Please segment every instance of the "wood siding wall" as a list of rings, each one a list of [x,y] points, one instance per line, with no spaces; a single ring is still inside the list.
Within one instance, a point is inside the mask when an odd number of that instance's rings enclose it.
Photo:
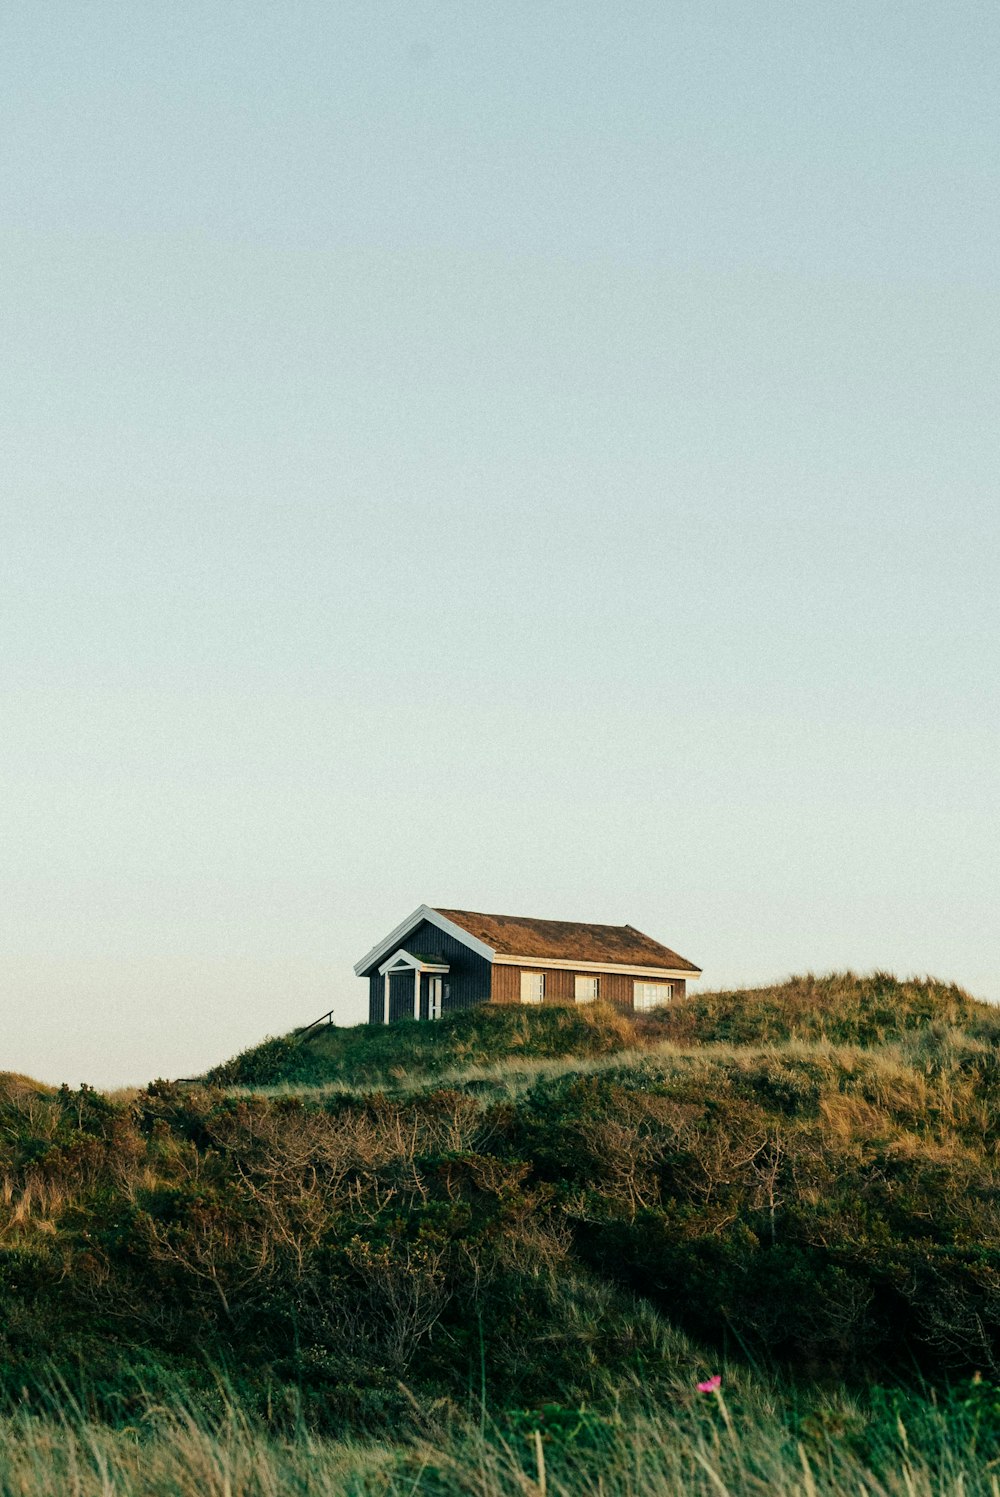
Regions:
[[[430,922],[425,921],[399,945],[420,957],[437,956],[449,965],[449,972],[444,977],[443,1013],[469,1008],[491,999],[491,963]],[[413,1016],[413,985],[396,974],[391,983],[392,1005],[391,1019]],[[375,971],[369,975],[369,1023],[382,1024],[384,1016],[383,978]],[[421,1017],[427,1018],[428,979],[425,975],[422,982]],[[404,987],[408,994],[408,1006],[404,1013],[402,1001],[397,1007],[397,994],[402,994]]]
[[[400,945],[422,957],[436,956],[448,963],[450,971],[444,978],[443,1013],[468,1008],[487,1002],[510,1005],[520,1003],[521,970],[545,973],[545,1003],[575,1003],[575,971],[526,966],[494,965],[426,920]],[[599,977],[599,999],[629,1010],[633,1009],[633,984],[637,979],[621,973],[583,971],[578,975]],[[413,1017],[413,981],[411,976],[398,974],[392,977],[392,1021]],[[384,1023],[384,980],[376,971],[369,974],[369,1023]],[[421,985],[421,1019],[428,1018],[428,977],[424,975]],[[673,1002],[682,999],[686,992],[686,980],[669,978],[673,986]],[[667,980],[650,977],[650,981]]]
[[[492,1001],[501,1004],[519,1004],[521,971],[545,972],[545,1003],[575,1003],[575,971],[526,966],[497,965],[493,967]],[[633,983],[639,979],[619,973],[581,971],[579,975],[599,977],[599,999],[629,1009],[633,1008]],[[672,1002],[685,997],[686,979],[660,979],[649,977],[650,981],[671,981],[673,988]]]

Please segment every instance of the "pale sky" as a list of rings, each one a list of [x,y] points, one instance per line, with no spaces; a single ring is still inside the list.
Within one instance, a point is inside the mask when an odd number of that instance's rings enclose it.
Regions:
[[[703,966],[706,987],[847,967],[933,973],[1000,999],[997,908],[1000,555],[998,372],[1000,10],[992,3],[678,3],[152,0],[7,0],[0,23],[0,286],[2,290],[0,1069],[106,1085],[190,1073],[331,1008],[350,1023],[365,1011],[352,963],[419,903],[637,925]]]

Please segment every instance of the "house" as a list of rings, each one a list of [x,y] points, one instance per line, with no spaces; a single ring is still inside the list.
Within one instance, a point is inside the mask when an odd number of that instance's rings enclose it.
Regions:
[[[422,905],[380,941],[354,967],[355,972],[369,981],[369,1023],[382,1024],[403,1018],[437,1019],[444,1013],[487,1003],[502,1004],[583,1003],[601,999],[631,1010],[648,1010],[684,996],[687,981],[699,977],[701,969],[635,928],[494,915]]]

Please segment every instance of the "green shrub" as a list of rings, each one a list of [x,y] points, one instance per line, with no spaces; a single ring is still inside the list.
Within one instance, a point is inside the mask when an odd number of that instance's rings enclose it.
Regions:
[[[685,1008],[634,1026],[609,1010],[479,1010],[427,1024],[274,1039],[216,1074],[258,1084],[296,1065],[321,1067],[341,1090],[288,1096],[158,1081],[136,1096],[114,1100],[87,1088],[44,1093],[19,1081],[0,1086],[0,1391],[39,1399],[54,1375],[86,1382],[86,1405],[107,1418],[129,1417],[153,1366],[210,1405],[217,1386],[207,1368],[225,1366],[248,1406],[284,1410],[330,1431],[385,1430],[416,1400],[442,1409],[585,1408],[603,1420],[654,1395],[672,1399],[696,1341],[710,1355],[737,1354],[819,1386],[842,1380],[861,1390],[874,1378],[996,1376],[1000,1368],[1000,1173],[996,1148],[1000,1069],[983,1006],[941,985],[840,978],[796,983],[777,1039],[776,990],[752,998],[740,1022],[768,1039],[740,1048],[717,1038],[739,1015],[731,994],[690,1009],[712,1044],[661,1042]],[[468,1090],[461,1073],[504,1055],[559,1063],[529,1072],[516,1094]],[[829,1035],[836,996],[880,1040],[835,1043]]]

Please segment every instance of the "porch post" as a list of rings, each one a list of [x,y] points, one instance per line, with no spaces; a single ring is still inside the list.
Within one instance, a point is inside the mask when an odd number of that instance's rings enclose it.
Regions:
[[[420,997],[421,973],[419,968],[414,968],[414,1019],[419,1021],[420,1017]]]
[[[384,1022],[387,1026],[390,1021],[390,983],[391,973],[388,970],[384,975]]]

